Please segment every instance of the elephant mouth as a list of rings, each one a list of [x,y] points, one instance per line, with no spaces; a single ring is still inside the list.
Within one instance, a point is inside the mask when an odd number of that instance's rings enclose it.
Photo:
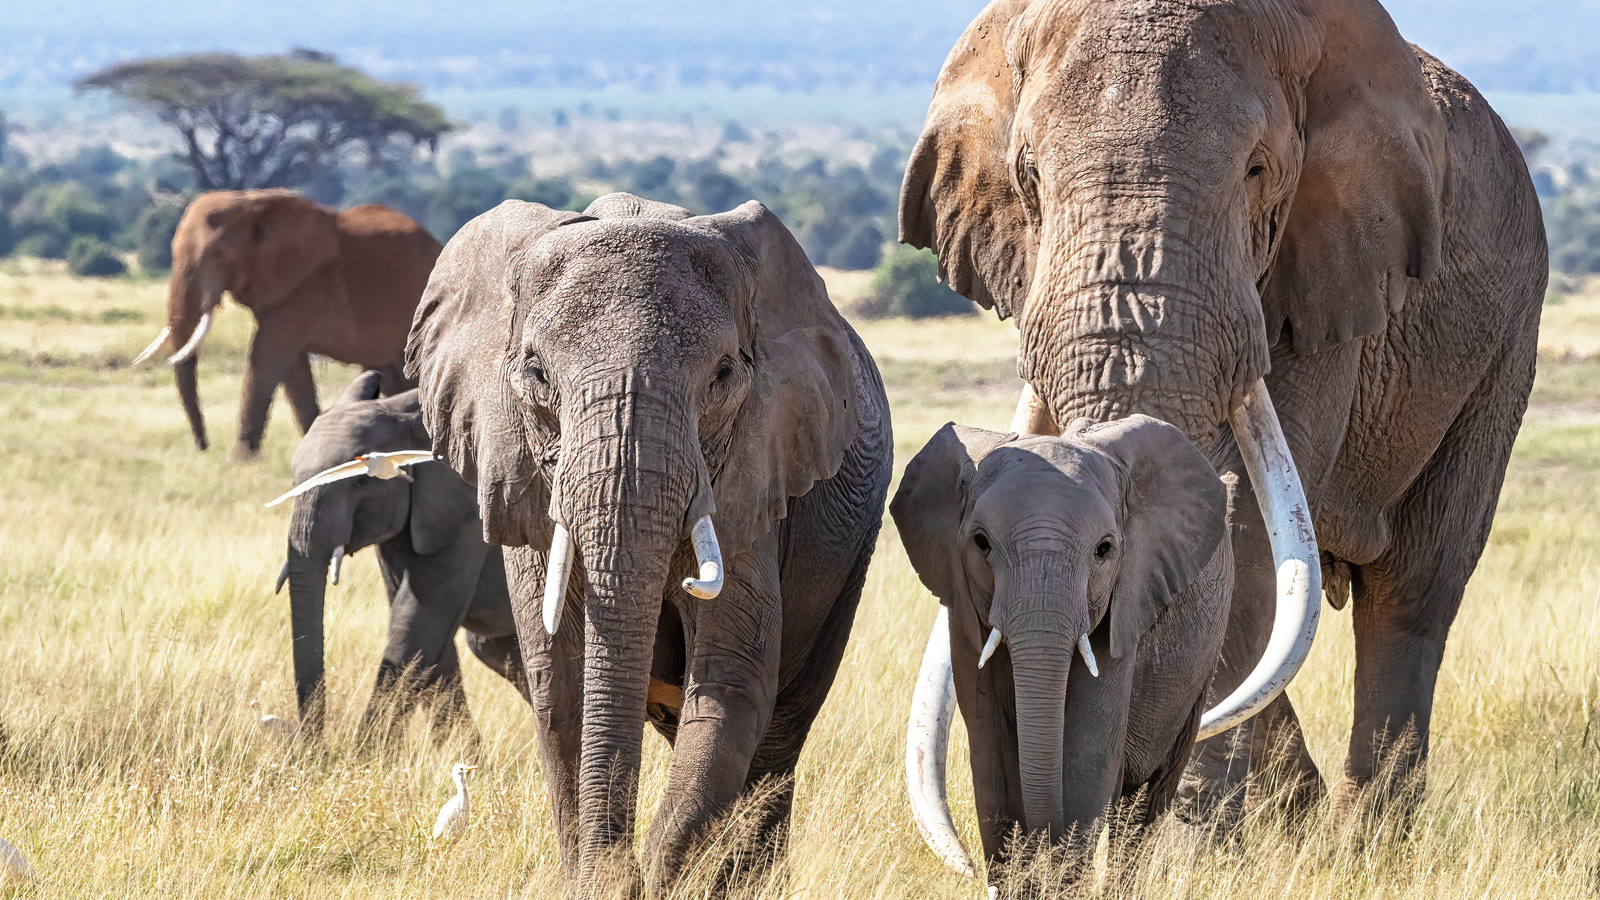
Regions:
[[[1241,724],[1262,710],[1284,690],[1308,657],[1320,618],[1320,560],[1309,509],[1298,474],[1264,382],[1257,379],[1229,417],[1246,470],[1259,501],[1270,540],[1277,580],[1277,601],[1273,629],[1264,654],[1239,688],[1202,716],[1197,739],[1204,739]],[[929,639],[915,687],[905,752],[906,778],[916,823],[927,844],[953,871],[970,876],[977,874],[975,864],[955,829],[949,808],[945,774],[949,730],[956,702],[947,610],[941,608]],[[1038,399],[1027,389],[1018,408],[1017,422],[1037,421]]]

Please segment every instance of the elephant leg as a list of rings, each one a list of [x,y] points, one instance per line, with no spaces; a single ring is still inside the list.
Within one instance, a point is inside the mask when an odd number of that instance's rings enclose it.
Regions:
[[[720,595],[712,600],[684,600],[681,608],[689,645],[687,674],[666,791],[650,826],[644,857],[653,896],[666,896],[696,842],[740,797],[774,710],[782,646],[782,612],[777,570],[776,528],[728,565],[729,576]]]
[[[274,392],[289,374],[297,360],[306,360],[299,338],[268,327],[267,323],[260,323],[249,350],[239,420],[239,438],[233,454],[236,459],[254,458],[259,452]]]
[[[291,365],[282,382],[285,394],[291,406],[301,433],[306,433],[320,412],[313,375],[311,369],[308,355],[301,352]]]
[[[438,660],[431,668],[425,690],[432,707],[433,717],[432,723],[437,739],[442,739],[458,727],[463,727],[475,735],[475,729],[462,681],[459,657],[453,640],[447,642],[438,656]]]
[[[1368,788],[1380,812],[1398,805],[1404,822],[1420,800],[1429,745],[1433,696],[1449,630],[1459,609],[1467,580],[1475,569],[1488,538],[1505,471],[1526,404],[1535,368],[1532,343],[1510,349],[1485,377],[1392,516],[1392,543],[1375,561],[1354,569],[1352,583],[1356,653],[1353,725],[1344,779],[1335,791],[1335,809],[1349,813]]]
[[[542,618],[542,602],[546,562],[545,554],[527,547],[507,548],[503,551],[514,620],[523,658],[527,663],[527,686],[539,736],[539,746],[567,883],[574,883],[580,875],[578,785],[583,724],[584,670],[586,617],[582,593],[581,560],[569,580],[561,625],[554,639],[545,631]]]
[[[488,637],[469,631],[466,637],[468,648],[482,663],[510,683],[531,708],[532,702],[518,639],[515,635]]]

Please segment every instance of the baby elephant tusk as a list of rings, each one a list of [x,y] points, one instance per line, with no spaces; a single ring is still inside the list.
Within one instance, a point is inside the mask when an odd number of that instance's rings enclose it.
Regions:
[[[978,668],[982,669],[983,667],[998,647],[1002,637],[1001,631],[997,628],[993,628],[981,652],[978,662]]]
[[[1099,673],[1096,661],[1091,646],[1089,638],[1087,634],[1082,634],[1077,642],[1077,648],[1092,677],[1098,677]]]
[[[699,566],[699,578],[685,578],[681,585],[685,591],[699,599],[713,599],[719,595],[724,583],[722,554],[711,517],[707,515],[697,520],[691,531],[691,539]]]
[[[278,575],[274,591],[275,595],[281,593],[281,590],[287,579],[289,574],[289,563],[286,561],[283,565]]]
[[[341,545],[335,549],[330,570],[331,581],[334,586],[339,584],[342,565],[342,560],[345,555],[345,547]]]

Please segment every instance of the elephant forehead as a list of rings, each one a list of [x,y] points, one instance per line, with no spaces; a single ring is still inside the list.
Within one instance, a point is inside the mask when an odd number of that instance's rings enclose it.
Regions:
[[[336,406],[322,413],[313,423],[291,457],[291,470],[297,483],[327,469],[350,461],[359,455],[374,451],[389,452],[406,449],[427,449],[413,446],[411,422],[387,411],[375,400],[360,403]]]
[[[1118,489],[1116,470],[1102,455],[1059,438],[1025,438],[1017,442],[999,447],[987,455],[979,464],[975,484],[984,497],[993,492],[998,499],[1033,505],[1037,502],[1065,502],[1075,509],[1094,505],[1091,500],[1103,504],[1104,498]]]

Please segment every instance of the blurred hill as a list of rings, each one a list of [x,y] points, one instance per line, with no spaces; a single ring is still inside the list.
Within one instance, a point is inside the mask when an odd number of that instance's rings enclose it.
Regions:
[[[969,0],[811,0],[684,0],[668,4],[643,0],[596,0],[582,4],[534,0],[484,0],[447,4],[418,0],[262,3],[226,0],[6,0],[0,16],[0,91],[13,95],[55,90],[103,64],[134,57],[209,49],[261,52],[308,46],[328,50],[380,77],[406,79],[445,96],[516,89],[586,91],[623,86],[645,93],[762,88],[790,94],[928,90],[950,45],[983,4]],[[1405,35],[1461,70],[1486,91],[1542,93],[1600,92],[1600,57],[1593,53],[1593,35],[1600,33],[1600,3],[1562,0],[1392,0],[1387,5]]]

